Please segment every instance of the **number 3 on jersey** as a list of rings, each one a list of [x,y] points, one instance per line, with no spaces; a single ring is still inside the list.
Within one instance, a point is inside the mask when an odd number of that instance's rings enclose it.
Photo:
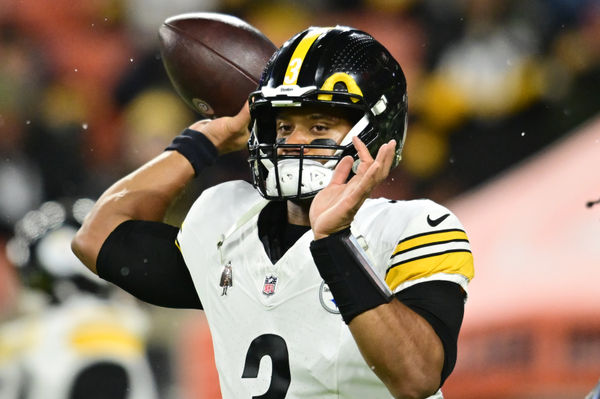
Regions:
[[[259,396],[253,396],[252,399],[282,399],[286,396],[291,380],[288,350],[286,342],[282,337],[272,334],[264,334],[254,339],[250,345],[246,357],[242,378],[257,378],[259,371],[260,360],[265,356],[270,356],[272,364],[272,370],[271,381],[268,390],[263,394]]]

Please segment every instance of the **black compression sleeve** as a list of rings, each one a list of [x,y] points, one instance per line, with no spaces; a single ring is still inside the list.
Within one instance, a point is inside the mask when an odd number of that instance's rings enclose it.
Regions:
[[[458,334],[463,320],[465,293],[460,285],[446,281],[431,281],[417,284],[401,291],[396,294],[396,298],[428,321],[439,337],[443,345],[445,354],[441,378],[441,385],[452,372],[456,362]]]
[[[380,280],[370,264],[367,256],[351,233],[349,227],[321,239],[311,242],[310,248],[313,259],[321,276],[329,287],[344,321],[348,325],[354,317],[366,311],[391,301],[394,297],[384,281]]]
[[[97,261],[97,272],[100,277],[118,286],[143,301],[159,306],[175,308],[192,308],[203,309],[198,297],[189,271],[175,242],[178,231],[176,227],[157,222],[139,221],[130,220],[122,223],[111,233],[102,246]]]

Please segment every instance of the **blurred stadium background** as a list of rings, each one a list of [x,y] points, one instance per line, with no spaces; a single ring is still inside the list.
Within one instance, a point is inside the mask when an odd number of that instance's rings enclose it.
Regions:
[[[404,199],[429,197],[448,206],[458,214],[471,236],[477,274],[471,285],[456,370],[446,384],[445,396],[450,399],[490,398],[519,399],[583,398],[600,379],[600,299],[596,290],[600,282],[600,205],[590,204],[600,198],[600,0],[355,0],[93,0],[76,2],[65,0],[0,0],[0,249],[13,236],[16,223],[45,202],[71,198],[96,198],[110,183],[160,152],[180,130],[197,118],[178,98],[167,79],[158,53],[157,28],[166,17],[184,12],[211,11],[231,13],[255,25],[277,45],[309,25],[345,24],[364,29],[386,45],[403,66],[409,83],[410,123],[403,163],[375,194]],[[161,399],[210,399],[219,397],[206,325],[198,312],[163,310],[141,304],[150,319],[147,350]],[[3,249],[0,253],[0,327],[30,311],[18,272]],[[204,188],[231,178],[249,179],[244,153],[227,156],[191,185],[168,218],[177,224],[193,197]],[[0,370],[15,344],[0,334]]]

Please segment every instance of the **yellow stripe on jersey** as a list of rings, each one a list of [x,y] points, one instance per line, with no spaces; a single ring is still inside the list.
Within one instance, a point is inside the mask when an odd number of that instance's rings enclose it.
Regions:
[[[396,255],[419,247],[452,241],[468,241],[467,235],[464,231],[456,229],[458,230],[445,230],[428,233],[416,236],[410,237],[400,242],[393,251],[392,257]]]
[[[111,354],[122,356],[137,356],[143,352],[143,345],[139,337],[119,325],[113,325],[110,323],[97,322],[82,325],[74,330],[70,337],[70,343],[74,349],[83,354],[91,355],[94,354],[102,354],[106,355]]]
[[[283,83],[286,85],[295,85],[297,81],[302,64],[311,46],[321,34],[331,29],[332,28],[320,28],[309,31],[301,40],[294,51],[287,68]]]
[[[430,254],[422,257],[418,257],[392,266],[388,271],[385,280],[389,287],[393,291],[402,283],[409,280],[415,280],[428,277],[438,273],[453,274],[459,274],[464,276],[469,280],[473,279],[474,273],[473,257],[470,251],[462,249],[463,250],[450,250],[445,252]]]

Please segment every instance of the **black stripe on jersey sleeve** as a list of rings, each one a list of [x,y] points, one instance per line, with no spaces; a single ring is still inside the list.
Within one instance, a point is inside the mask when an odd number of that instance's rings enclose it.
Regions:
[[[175,242],[178,232],[177,228],[160,222],[140,221],[129,220],[122,223],[111,233],[102,245],[97,261],[97,272],[100,277],[118,286],[139,299],[154,305],[172,308],[190,308],[203,309],[197,294],[189,271]]]
[[[407,249],[396,252],[393,254],[392,258],[398,255],[402,254],[418,249],[433,246],[450,243],[455,242],[470,242],[466,239],[449,239],[451,240],[446,240],[430,242],[425,244],[418,245]]]
[[[444,362],[441,374],[440,387],[455,367],[457,353],[457,341],[464,314],[464,307],[465,293],[461,286],[455,283],[446,281],[430,281],[417,284],[407,288],[395,294],[396,298],[426,320],[432,327],[440,339],[444,349]]]
[[[416,238],[424,236],[438,234],[438,233],[459,232],[465,233],[465,231],[461,229],[456,228],[452,228],[450,229],[433,230],[420,233],[416,234],[405,238],[398,242],[397,246],[398,245],[406,241]]]
[[[394,263],[386,270],[386,275],[392,269],[400,265],[417,260],[423,259],[440,255],[444,255],[450,253],[462,252],[466,252],[471,253],[471,251],[466,249],[453,249],[451,250],[443,251],[439,252],[426,254]]]

